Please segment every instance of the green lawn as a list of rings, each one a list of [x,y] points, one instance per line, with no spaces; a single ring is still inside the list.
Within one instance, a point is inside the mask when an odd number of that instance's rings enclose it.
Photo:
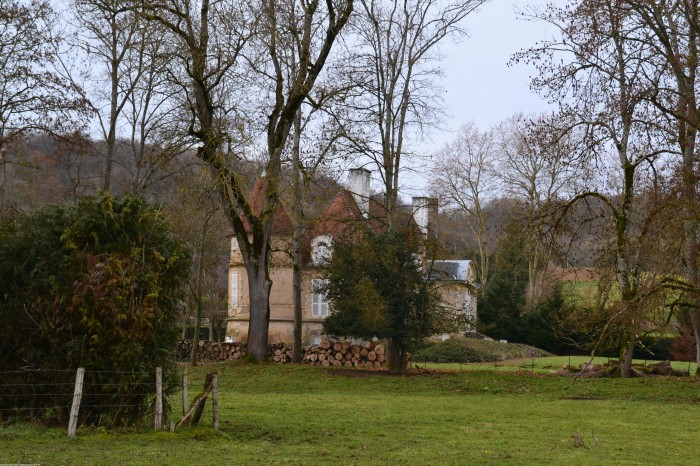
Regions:
[[[67,439],[65,429],[50,429],[26,424],[0,427],[0,463],[81,464],[411,464],[697,464],[700,451],[697,439],[700,415],[700,382],[692,378],[585,379],[572,383],[571,379],[547,375],[479,370],[448,373],[431,372],[403,377],[306,367],[271,365],[247,365],[238,363],[191,369],[191,392],[202,385],[204,372],[219,369],[221,431],[213,433],[209,407],[202,426],[172,433],[141,430],[103,432],[93,428],[80,428],[77,439]],[[583,437],[585,447],[573,448],[572,437],[578,431]],[[178,407],[179,397],[173,396],[172,403]]]

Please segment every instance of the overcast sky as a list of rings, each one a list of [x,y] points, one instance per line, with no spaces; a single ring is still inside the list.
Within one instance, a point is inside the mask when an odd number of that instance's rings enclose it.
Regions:
[[[535,72],[531,66],[521,65],[507,66],[512,54],[545,38],[549,30],[544,23],[523,20],[517,17],[514,8],[539,3],[532,0],[492,0],[481,7],[480,11],[467,18],[466,24],[471,36],[460,44],[450,44],[442,49],[445,55],[444,66],[446,76],[445,83],[449,111],[453,116],[450,126],[455,127],[468,120],[473,120],[482,130],[520,111],[526,112],[546,110],[546,104],[529,90],[530,76]]]
[[[507,66],[511,55],[521,49],[526,48],[551,35],[552,31],[544,23],[527,21],[518,18],[513,9],[531,4],[543,4],[542,0],[491,0],[468,18],[465,23],[471,36],[458,44],[448,43],[440,48],[445,57],[443,61],[445,98],[446,110],[449,116],[445,123],[447,131],[432,133],[431,140],[421,145],[421,152],[428,153],[435,151],[452,138],[453,132],[463,124],[472,121],[482,130],[519,112],[527,113],[540,112],[550,108],[547,103],[529,89],[530,77],[535,71],[533,67],[524,65]],[[403,193],[409,196],[424,193],[425,180],[411,178],[404,183]]]

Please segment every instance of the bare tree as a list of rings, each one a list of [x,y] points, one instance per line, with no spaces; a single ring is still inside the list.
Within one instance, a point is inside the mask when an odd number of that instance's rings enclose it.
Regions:
[[[19,0],[0,0],[0,156],[3,152],[7,141],[32,131],[48,131],[52,132],[75,131],[79,126],[77,118],[84,111],[86,102],[82,99],[80,90],[71,82],[62,77],[56,68],[58,54],[63,42],[56,32],[57,17],[48,2],[39,1],[26,3]]]
[[[336,38],[347,22],[353,9],[353,0],[340,2],[298,1],[279,2],[271,0],[263,0],[249,5],[243,2],[214,2],[203,0],[197,4],[175,0],[141,3],[143,18],[161,23],[172,32],[181,65],[181,88],[191,115],[188,132],[199,144],[197,155],[208,164],[214,174],[224,207],[239,244],[248,278],[250,302],[250,319],[247,350],[258,360],[266,359],[269,321],[269,295],[272,283],[269,274],[271,237],[275,211],[279,203],[278,187],[281,175],[282,156],[297,111],[312,89],[325,64]],[[244,46],[246,63],[257,80],[257,88],[262,101],[259,112],[265,119],[266,149],[265,172],[260,209],[255,209],[242,180],[233,169],[224,151],[235,139],[234,114],[241,108],[224,93],[225,88],[234,89],[233,72],[242,68]],[[285,69],[282,56],[289,51],[289,42],[298,43],[300,59],[295,69]]]
[[[636,222],[646,216],[640,211],[638,179],[643,169],[652,165],[664,148],[657,145],[664,141],[655,134],[654,115],[645,98],[654,90],[647,86],[645,61],[648,50],[646,32],[637,28],[628,8],[621,8],[621,2],[614,0],[586,0],[562,7],[549,6],[545,11],[529,10],[525,16],[546,21],[556,27],[560,36],[517,55],[515,59],[532,60],[538,65],[539,75],[532,84],[551,99],[561,103],[575,125],[586,129],[587,151],[601,161],[614,155],[617,183],[605,188],[592,187],[572,198],[568,205],[590,197],[598,198],[607,206],[611,222],[613,266],[620,297],[612,309],[608,328],[618,328],[618,341],[620,349],[620,375],[628,378],[631,374],[632,354],[643,328],[648,322],[647,308],[642,304],[641,238],[647,230],[642,226],[652,220],[647,216],[640,224]]]
[[[486,202],[497,195],[498,188],[496,160],[496,139],[493,131],[480,132],[473,124],[462,125],[458,131],[455,139],[443,147],[436,155],[437,160],[432,172],[435,193],[448,205],[452,205],[464,213],[464,222],[476,241],[479,257],[479,279],[482,289],[487,286],[489,271],[489,246],[490,239],[488,233]]]
[[[165,199],[164,206],[174,230],[188,245],[192,252],[192,272],[188,285],[190,302],[194,308],[194,331],[190,360],[192,365],[197,365],[200,334],[206,305],[211,307],[214,303],[207,298],[218,295],[221,275],[229,258],[226,243],[221,241],[226,235],[226,220],[210,176],[206,169],[201,167],[192,167],[192,178],[179,185],[177,191]],[[210,325],[214,315],[209,308]]]
[[[389,226],[393,226],[393,215],[398,203],[399,175],[405,162],[404,157],[410,153],[407,143],[413,135],[440,121],[440,101],[436,79],[440,72],[439,66],[435,64],[440,43],[447,38],[458,38],[466,35],[462,25],[464,18],[483,4],[486,0],[439,1],[435,0],[361,0],[362,10],[355,24],[357,43],[350,43],[357,55],[350,62],[350,71],[359,83],[357,94],[350,105],[355,111],[355,124],[362,128],[354,139],[356,151],[369,157],[379,170],[384,186],[386,207],[389,214]]]
[[[519,114],[496,126],[493,130],[497,137],[495,153],[498,160],[498,176],[507,195],[517,201],[516,219],[522,228],[523,249],[528,263],[528,281],[526,299],[528,308],[533,309],[538,305],[542,296],[545,275],[555,247],[556,234],[550,217],[560,198],[575,192],[577,180],[582,175],[576,166],[575,136],[573,129],[563,132],[552,127],[549,116],[526,116]]]
[[[700,104],[697,99],[700,89],[699,74],[700,68],[700,3],[696,0],[674,0],[659,2],[648,0],[623,0],[623,4],[637,15],[639,25],[649,32],[647,43],[650,48],[649,65],[665,72],[653,81],[657,91],[649,97],[655,106],[673,121],[672,133],[681,156],[680,173],[682,195],[684,244],[683,248],[685,281],[692,287],[683,310],[690,314],[696,345],[696,361],[700,368],[700,271],[698,263],[700,251],[700,223],[698,219],[699,202],[697,191],[698,180],[696,147],[700,122]]]
[[[92,112],[100,128],[104,142],[95,146],[105,160],[101,186],[102,191],[110,191],[120,179],[114,166],[119,165],[129,178],[122,188],[134,192],[142,192],[153,183],[171,175],[171,170],[166,169],[167,162],[184,149],[183,138],[169,128],[177,127],[170,95],[173,91],[169,81],[166,64],[173,58],[162,26],[144,21],[126,2],[114,0],[76,0],[74,10],[76,23],[75,45],[87,56],[86,97],[92,101]],[[67,71],[71,64],[65,63]]]
[[[117,0],[76,0],[75,5],[75,12],[74,16],[77,20],[78,46],[86,53],[89,58],[97,61],[95,65],[98,70],[103,69],[106,80],[98,79],[94,90],[97,100],[106,100],[106,110],[93,105],[93,110],[102,131],[106,149],[105,158],[105,170],[102,183],[102,191],[109,191],[111,186],[112,170],[116,147],[118,119],[138,81],[125,79],[132,70],[124,66],[127,56],[138,41],[140,25],[132,9],[127,9],[124,2]],[[136,73],[141,73],[144,68],[140,67]],[[107,84],[105,91],[104,80]]]

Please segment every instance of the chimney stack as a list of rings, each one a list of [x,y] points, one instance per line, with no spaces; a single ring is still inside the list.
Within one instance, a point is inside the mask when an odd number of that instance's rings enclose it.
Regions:
[[[363,216],[368,219],[369,213],[370,185],[370,170],[363,168],[354,168],[349,170],[348,180],[349,186],[349,190],[352,194]]]
[[[435,237],[437,233],[437,224],[438,202],[438,198],[420,197],[412,197],[413,217],[420,229],[424,237]]]

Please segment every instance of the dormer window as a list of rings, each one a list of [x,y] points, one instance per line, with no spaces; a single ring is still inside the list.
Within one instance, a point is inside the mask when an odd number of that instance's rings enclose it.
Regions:
[[[333,241],[331,235],[320,235],[312,239],[311,246],[311,260],[313,265],[320,266],[327,265],[330,260],[332,253]]]

